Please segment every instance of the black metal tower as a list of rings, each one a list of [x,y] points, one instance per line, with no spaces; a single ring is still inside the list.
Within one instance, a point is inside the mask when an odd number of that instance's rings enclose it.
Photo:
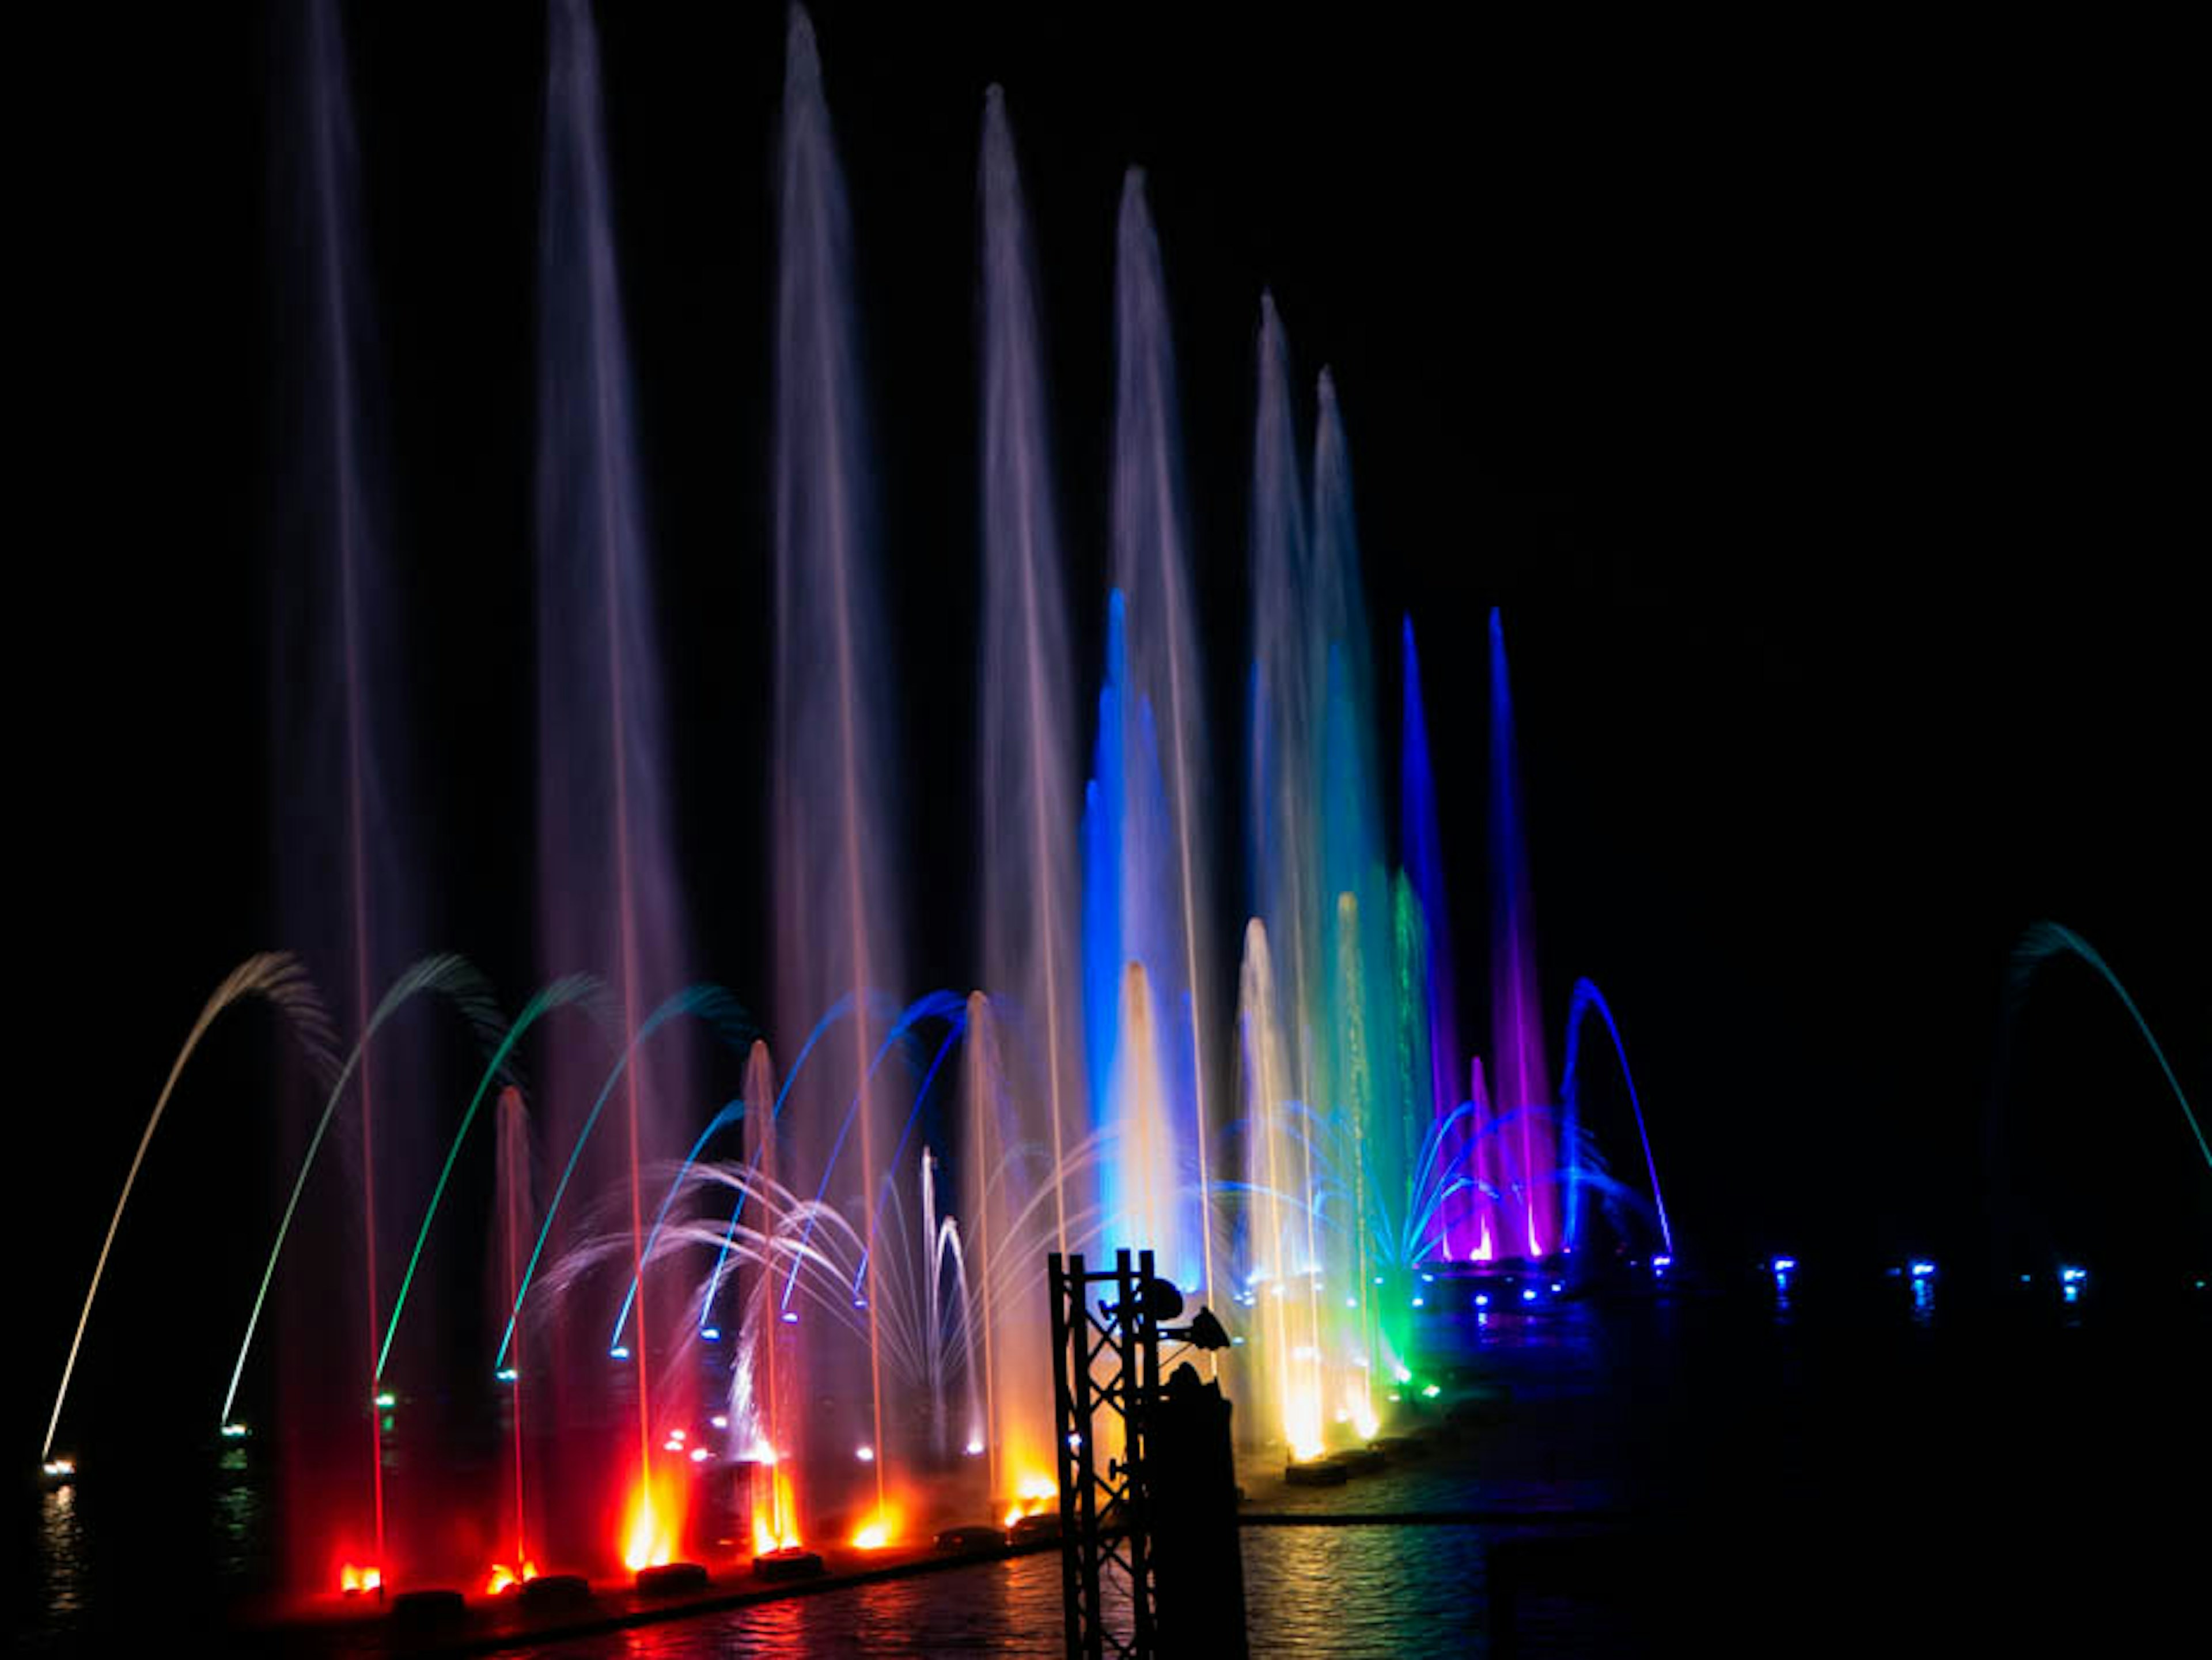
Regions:
[[[1087,1272],[1082,1255],[1049,1256],[1055,1379],[1056,1428],[1066,1652],[1071,1660],[1146,1659],[1156,1653],[1155,1587],[1150,1547],[1150,1481],[1146,1462],[1147,1417],[1158,1395],[1158,1320],[1163,1316],[1152,1299],[1153,1252],[1118,1250],[1112,1272]],[[1097,1466],[1102,1437],[1109,1446],[1103,1475]],[[1126,1596],[1127,1618],[1109,1619],[1109,1606],[1118,1614]]]

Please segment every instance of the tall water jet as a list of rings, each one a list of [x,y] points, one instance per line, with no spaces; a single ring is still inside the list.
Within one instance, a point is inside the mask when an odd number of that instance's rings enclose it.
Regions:
[[[1059,1151],[1037,1138],[1019,1091],[1009,1081],[997,1006],[978,991],[968,999],[964,1061],[963,1217],[981,1367],[984,1422],[980,1448],[971,1440],[966,1450],[985,1457],[988,1493],[994,1503],[1021,1504],[1054,1479],[1052,1367],[1047,1323],[1036,1318],[1044,1254],[1066,1240],[1084,1249],[1095,1225],[1095,1209],[1078,1201],[1087,1175],[1079,1152],[1085,1138],[1073,1136]]]
[[[1429,1061],[1428,1105],[1433,1124],[1440,1127],[1439,1163],[1447,1170],[1468,1170],[1475,1154],[1469,1119],[1453,1116],[1459,1100],[1455,976],[1440,828],[1413,627],[1409,615],[1402,621],[1401,781],[1401,835],[1403,862],[1419,909],[1426,970],[1419,982]],[[1482,1233],[1477,1217],[1480,1195],[1471,1187],[1459,1189],[1440,1205],[1433,1243],[1446,1261],[1468,1260]]]
[[[1391,1059],[1396,1031],[1396,950],[1377,744],[1376,706],[1354,511],[1349,447],[1332,375],[1324,368],[1318,380],[1314,471],[1312,623],[1318,637],[1311,660],[1323,667],[1319,780],[1321,883],[1334,1001],[1326,1026],[1333,1037],[1328,1100],[1346,1119],[1353,1194],[1353,1281],[1361,1301],[1362,1351],[1373,1355],[1383,1327],[1374,1316],[1373,1271],[1380,1260],[1404,1268],[1398,1225],[1402,1218],[1410,1164],[1399,1070]],[[1391,1348],[1403,1348],[1403,1335],[1393,1313]]]
[[[539,950],[550,976],[588,967],[604,976],[625,1041],[663,996],[684,984],[688,948],[676,863],[647,547],[603,128],[597,40],[585,0],[553,0],[550,9],[540,241],[538,445],[536,502],[538,570]],[[690,1064],[680,1043],[661,1043],[623,1072],[621,1134],[594,1148],[595,1187],[626,1189],[633,1275],[643,1270],[642,1161],[680,1150],[693,1110]],[[591,1103],[605,1061],[573,1028],[554,1034],[544,1097],[555,1145],[563,1145]],[[647,1280],[635,1303],[628,1358],[633,1369],[638,1491],[649,1491],[659,1307]],[[563,1376],[599,1376],[586,1343],[597,1318],[581,1318]],[[688,1419],[689,1402],[680,1398],[660,1405]]]
[[[1243,1285],[1238,1301],[1250,1311],[1254,1353],[1242,1375],[1249,1381],[1241,1395],[1261,1441],[1279,1441],[1293,1462],[1321,1456],[1326,1390],[1316,1231],[1309,1143],[1293,1122],[1287,1054],[1265,924],[1255,918],[1247,925],[1241,970],[1237,1020],[1241,1104],[1245,1121]]]
[[[1519,778],[1502,620],[1494,608],[1489,618],[1491,687],[1489,865],[1491,880],[1492,1043],[1491,1075],[1494,1106],[1507,1139],[1513,1235],[1498,1242],[1500,1252],[1541,1258],[1558,1243],[1551,1093],[1535,958],[1531,885],[1522,832]]]
[[[502,1319],[519,1300],[525,1250],[535,1218],[528,1115],[520,1091],[510,1085],[501,1091],[496,1104],[494,1229],[495,1271],[492,1302],[495,1319]],[[520,1583],[538,1576],[532,1542],[543,1530],[533,1523],[530,1493],[526,1481],[527,1431],[525,1411],[526,1387],[519,1367],[503,1367],[497,1375],[504,1384],[508,1453],[501,1480],[507,1525],[501,1532],[507,1559],[494,1569],[491,1590],[497,1591],[508,1583]]]
[[[884,1379],[878,1331],[876,1230],[884,1140],[895,1128],[874,1079],[872,993],[902,980],[901,921],[886,852],[902,842],[894,818],[884,648],[878,621],[864,425],[854,337],[848,219],[811,25],[802,9],[791,13],[779,169],[779,243],[773,481],[775,600],[775,706],[772,784],[777,1018],[785,1031],[799,1031],[842,998],[853,1001],[837,1056],[817,1056],[783,1137],[806,1173],[842,1184],[830,1201],[850,1211],[862,1231],[865,1268],[854,1295],[866,1304],[866,1422],[854,1427],[867,1449],[878,1517],[884,1498]],[[854,1104],[858,1170],[833,1166],[848,1102]]]
[[[1036,1174],[1049,1194],[1052,1249],[1070,1250],[1069,1214],[1082,1201],[1069,1191],[1068,1156],[1086,1129],[1077,811],[1076,731],[1041,333],[1026,215],[1003,94],[995,85],[986,94],[979,185],[981,213],[982,630],[978,816],[983,967],[996,1002],[970,999],[968,1037],[972,1124],[963,1168],[969,1249],[976,1254],[989,1377],[991,1493],[1004,1497],[1024,1475],[1050,1472],[1052,1421],[1046,1326],[1030,1295],[1002,1305],[995,1270],[1011,1245],[1012,1215]],[[1005,1292],[1033,1289],[1013,1262]]]
[[[798,1372],[799,1348],[779,1315],[783,1274],[776,1271],[777,1254],[768,1248],[745,1292],[727,1403],[729,1454],[744,1471],[751,1540],[757,1554],[798,1548],[803,1539],[795,1476],[799,1449],[793,1420],[804,1396]],[[785,1161],[781,1144],[777,1085],[769,1047],[757,1040],[748,1053],[742,1093],[753,1128],[744,1187],[739,1195],[738,1217],[769,1242],[778,1236],[777,1208],[763,1196],[781,1191]]]
[[[1250,508],[1251,617],[1251,703],[1248,716],[1250,903],[1278,945],[1284,968],[1269,980],[1288,992],[1282,1018],[1287,1098],[1305,1099],[1305,1038],[1317,1023],[1307,994],[1313,983],[1320,910],[1316,810],[1318,753],[1312,727],[1318,695],[1314,668],[1307,511],[1292,401],[1287,344],[1272,295],[1263,293],[1258,344],[1258,380]]]
[[[1139,964],[1149,986],[1158,1070],[1173,1128],[1166,1168],[1190,1167],[1194,1184],[1181,1231],[1196,1248],[1188,1256],[1161,1259],[1172,1275],[1210,1299],[1215,1271],[1209,1144],[1212,1128],[1209,1021],[1213,1008],[1206,939],[1211,850],[1206,785],[1211,774],[1192,600],[1173,344],[1160,257],[1139,169],[1130,170],[1121,196],[1116,246],[1116,364],[1110,528],[1112,577],[1121,602],[1123,703],[1118,721],[1124,801],[1109,805],[1121,817],[1121,949],[1105,977],[1118,984],[1128,964]],[[1115,993],[1103,1000],[1111,1016],[1091,1031],[1093,1075],[1122,1067],[1118,1051],[1130,1036],[1118,1023],[1123,1008],[1146,1006]],[[1123,1191],[1159,1179],[1124,1167]],[[1151,823],[1150,777],[1158,778],[1157,834]],[[1158,1243],[1126,1237],[1117,1242],[1140,1247]]]
[[[1401,982],[1419,970],[1419,927],[1404,939],[1382,835],[1373,689],[1345,435],[1330,375],[1321,375],[1310,504],[1301,488],[1287,349],[1273,300],[1262,296],[1252,489],[1252,612],[1250,842],[1261,941],[1283,943],[1282,955],[1255,977],[1248,958],[1239,1019],[1274,1024],[1284,1077],[1272,1098],[1246,1096],[1247,1195],[1260,1190],[1253,1164],[1269,1147],[1304,1206],[1322,1217],[1300,1269],[1321,1286],[1313,1342],[1334,1372],[1325,1391],[1331,1414],[1368,1424],[1374,1415],[1365,1374],[1405,1345],[1376,1284],[1419,1254],[1406,1237],[1408,1129],[1404,1116],[1413,1043],[1401,1012]],[[1270,1250],[1265,1215],[1247,1216],[1247,1253]]]
[[[337,1019],[361,1032],[380,985],[423,945],[401,672],[399,612],[383,532],[386,494],[377,434],[376,356],[362,218],[360,168],[342,30],[332,0],[317,0],[299,15],[296,126],[275,149],[287,173],[278,214],[290,330],[281,357],[292,372],[283,396],[292,512],[279,531],[272,757],[278,781],[274,842],[283,927],[332,999]],[[361,1288],[359,1322],[368,1349],[342,1394],[329,1389],[330,1369],[287,1362],[282,1389],[295,1424],[314,1441],[359,1435],[368,1460],[366,1517],[349,1548],[386,1561],[384,1456],[380,1416],[362,1410],[381,1317],[380,1255],[397,1221],[390,1186],[379,1196],[380,1168],[409,1164],[424,1094],[420,1055],[403,1042],[361,1073],[358,1102],[359,1258],[345,1265],[341,1236],[317,1241],[329,1264],[287,1287],[297,1330],[327,1326],[328,1274],[349,1270]],[[328,1521],[328,1495],[300,1478],[290,1483]],[[306,1115],[285,1113],[288,1137]]]

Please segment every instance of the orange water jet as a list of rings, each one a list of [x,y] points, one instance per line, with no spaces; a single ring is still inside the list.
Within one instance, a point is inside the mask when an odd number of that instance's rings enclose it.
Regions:
[[[647,1567],[665,1566],[675,1560],[684,1523],[684,1490],[678,1483],[651,1474],[641,1480],[631,1493],[621,1532],[621,1554],[624,1566],[634,1572]]]

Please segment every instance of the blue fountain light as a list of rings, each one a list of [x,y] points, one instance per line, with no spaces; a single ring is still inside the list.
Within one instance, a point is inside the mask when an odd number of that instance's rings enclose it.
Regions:
[[[1776,1274],[1785,1274],[1795,1270],[1798,1265],[1796,1258],[1786,1256],[1777,1256],[1771,1261],[1771,1268]]]
[[[1923,1259],[1914,1259],[1908,1265],[1909,1272],[1915,1280],[1931,1278],[1936,1272],[1936,1266],[1933,1262]]]

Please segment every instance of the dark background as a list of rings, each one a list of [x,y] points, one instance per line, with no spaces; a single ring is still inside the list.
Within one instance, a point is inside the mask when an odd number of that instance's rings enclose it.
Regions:
[[[2054,917],[2091,939],[2128,983],[2199,1104],[2210,1095],[2198,261],[2170,52],[2158,41],[1984,33],[1617,33],[1593,21],[1552,39],[1423,13],[1294,22],[1259,9],[816,9],[851,197],[902,731],[915,991],[975,972],[975,155],[986,84],[1005,83],[1042,258],[1056,438],[1085,698],[1096,688],[1110,396],[1114,204],[1126,164],[1147,167],[1176,318],[1214,746],[1222,941],[1241,894],[1244,528],[1257,298],[1271,284],[1310,377],[1333,366],[1352,450],[1389,751],[1395,751],[1396,619],[1421,637],[1463,984],[1461,1030],[1484,1007],[1482,646],[1487,610],[1504,606],[1514,673],[1548,1020],[1579,974],[1607,990],[1686,1249],[1717,1260],[1777,1247],[1864,1258],[1981,1238],[2006,953],[2027,924]],[[11,700],[18,882],[13,1260],[35,1264],[14,1352],[42,1429],[51,1380],[130,1149],[180,1038],[214,983],[272,937],[270,577],[284,498],[277,261],[294,73],[281,8],[147,9],[33,41]],[[386,544],[408,598],[405,721],[422,781],[413,815],[440,938],[520,1003],[533,983],[530,466],[544,20],[534,7],[346,7],[381,372]],[[779,7],[622,7],[600,18],[616,210],[672,716],[685,875],[705,973],[764,1003],[772,157],[784,15]],[[2075,965],[2051,970],[2001,1110],[2023,1207],[2063,1219],[2068,1247],[2181,1245],[2201,1264],[2206,1175],[2149,1055],[2116,1004]],[[228,1289],[274,1180],[264,1031],[213,1045],[141,1184],[137,1281]]]

